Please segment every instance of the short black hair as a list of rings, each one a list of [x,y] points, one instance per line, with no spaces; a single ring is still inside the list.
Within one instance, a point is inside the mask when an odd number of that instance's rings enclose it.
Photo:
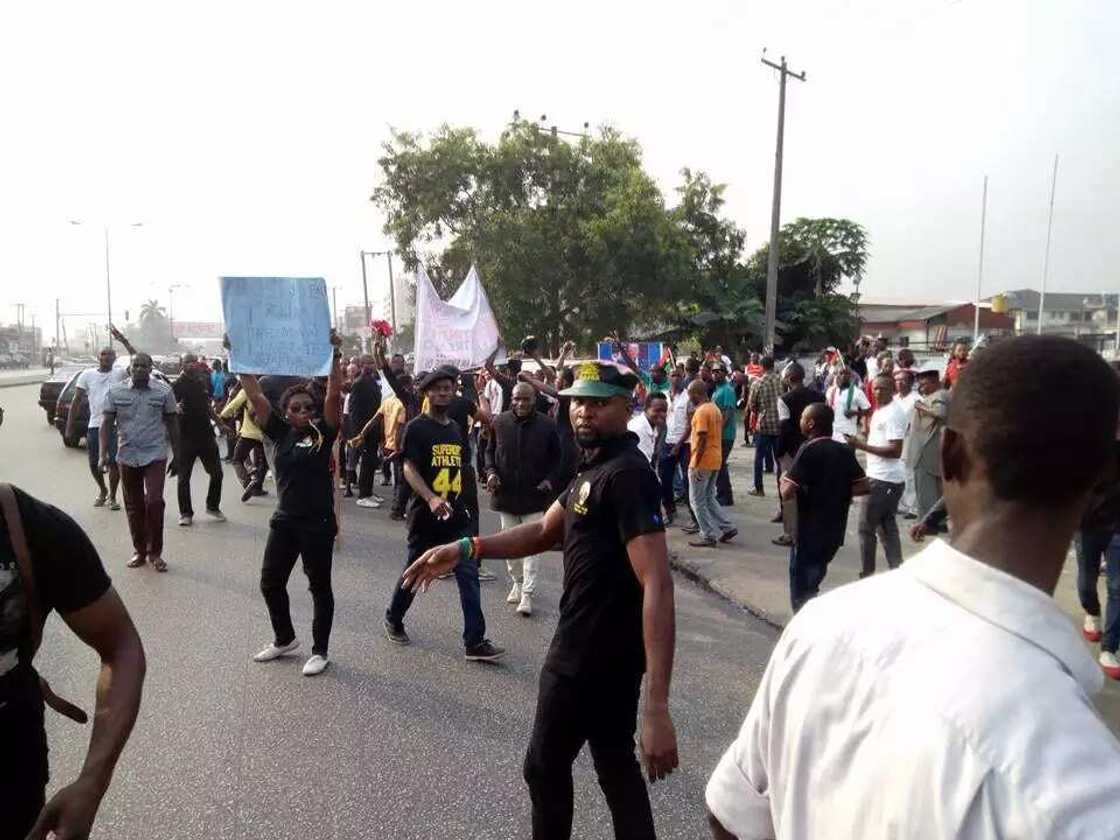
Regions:
[[[699,372],[701,366],[699,360],[694,357],[689,357],[685,362],[685,370],[690,374],[695,374]]]
[[[760,363],[764,370],[772,370],[774,366],[774,359],[772,355],[767,354],[761,357]]]
[[[834,419],[834,411],[827,403],[819,402],[817,403],[811,403],[804,408],[802,414],[812,412],[816,417],[816,427],[824,436],[831,436],[833,431]]]
[[[1120,403],[1120,381],[1108,365],[1096,352],[1073,340],[1056,336],[1026,335],[1000,342],[976,355],[962,372],[954,390],[949,409],[948,427],[957,432],[983,461],[990,485],[997,498],[1042,506],[1067,505],[1073,497],[1091,490],[1112,460]],[[1038,429],[1051,430],[1043,446],[1039,444]]]
[[[647,394],[644,403],[645,408],[649,408],[653,401],[660,400],[668,401],[667,395],[663,392],[659,391],[654,391]]]
[[[795,382],[804,380],[805,372],[801,364],[795,361],[790,363],[787,367],[785,373],[788,379]]]

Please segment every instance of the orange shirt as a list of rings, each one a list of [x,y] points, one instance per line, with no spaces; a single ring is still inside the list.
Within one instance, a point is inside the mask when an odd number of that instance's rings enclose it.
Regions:
[[[697,407],[692,416],[690,445],[692,453],[689,466],[693,469],[717,471],[721,468],[722,460],[721,448],[723,425],[723,414],[713,402],[709,401]],[[697,460],[700,432],[706,432],[705,448],[701,458]]]

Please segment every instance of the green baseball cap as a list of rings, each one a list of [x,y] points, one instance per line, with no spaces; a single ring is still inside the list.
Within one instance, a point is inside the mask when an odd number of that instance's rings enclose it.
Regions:
[[[572,386],[559,392],[560,396],[598,398],[608,398],[618,396],[630,397],[638,383],[638,377],[632,373],[621,371],[616,364],[592,361],[579,364],[575,368],[575,379]]]

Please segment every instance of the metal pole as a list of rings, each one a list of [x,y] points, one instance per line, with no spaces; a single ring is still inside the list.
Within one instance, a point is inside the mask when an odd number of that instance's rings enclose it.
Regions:
[[[1041,335],[1043,331],[1044,304],[1049,265],[1053,216],[1056,188],[1056,180],[1059,156],[1055,154],[1052,178],[1052,187],[1049,206],[1049,212],[1042,284],[1039,303],[1037,332]]]
[[[56,351],[60,351],[62,346],[60,342],[60,299],[56,297],[55,329],[55,345]]]
[[[397,330],[397,322],[395,300],[395,287],[392,268],[392,251],[388,250],[386,253],[388,263],[389,277],[389,285],[391,312],[391,324],[395,335]]]
[[[972,344],[973,348],[977,345],[979,337],[980,304],[982,292],[982,287],[984,252],[986,220],[986,203],[988,180],[989,176],[985,175],[983,185],[982,210],[980,240],[977,292],[974,310],[974,328]]]
[[[776,64],[763,57],[761,62],[779,71],[780,77],[779,102],[771,226],[771,231],[768,258],[765,310],[765,340],[768,351],[772,353],[776,342],[776,308],[779,253],[779,236],[781,189],[784,136],[784,120],[786,81],[788,75],[805,82],[805,72],[799,74],[789,70],[784,55],[780,64]]]
[[[175,286],[173,285],[168,288],[169,294],[168,321],[170,335],[172,339],[174,339],[173,318],[173,293]]]
[[[109,226],[105,224],[104,229],[105,257],[106,277],[107,312],[108,318],[108,346],[112,346],[112,320],[111,297],[110,266]]]
[[[366,330],[370,329],[371,316],[368,295],[367,274],[366,270],[365,251],[361,250],[360,255],[364,303],[365,325]],[[364,332],[363,334],[363,349],[368,353],[370,349],[369,340]]]
[[[341,332],[337,304],[337,286],[332,286],[332,300],[334,315],[334,325],[337,332]]]

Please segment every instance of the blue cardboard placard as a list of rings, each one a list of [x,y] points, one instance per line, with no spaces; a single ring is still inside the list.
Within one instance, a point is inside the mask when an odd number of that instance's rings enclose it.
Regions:
[[[220,277],[224,319],[231,346],[229,362],[231,372],[299,376],[324,376],[329,374],[333,352],[330,342],[330,316],[325,279],[319,278],[270,277]]]

